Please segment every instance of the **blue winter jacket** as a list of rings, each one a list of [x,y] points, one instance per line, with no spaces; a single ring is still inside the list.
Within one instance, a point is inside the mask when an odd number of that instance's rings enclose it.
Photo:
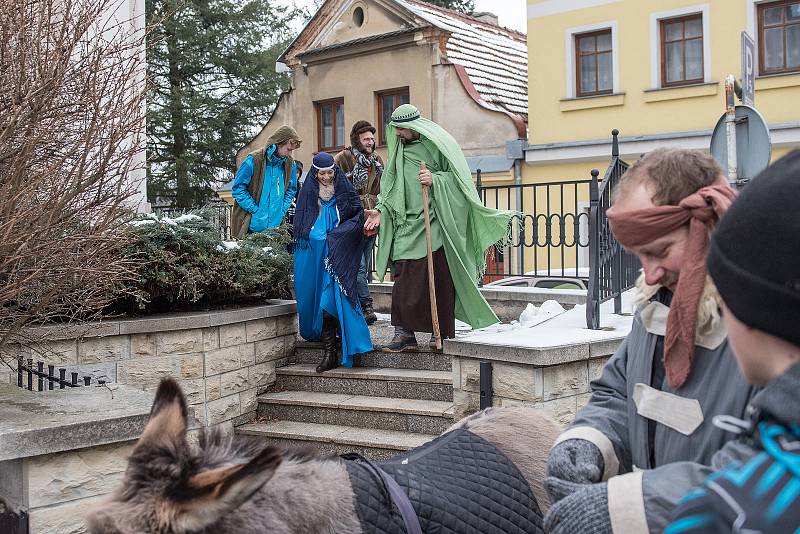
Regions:
[[[237,171],[232,188],[232,195],[241,208],[252,214],[249,232],[260,232],[266,229],[276,227],[280,225],[295,196],[297,188],[297,172],[295,162],[292,163],[291,176],[287,188],[285,184],[284,169],[285,158],[278,157],[275,153],[277,145],[273,144],[267,148],[266,155],[264,179],[259,203],[257,204],[249,192],[248,187],[252,179],[254,167],[254,159],[252,155],[247,156]]]

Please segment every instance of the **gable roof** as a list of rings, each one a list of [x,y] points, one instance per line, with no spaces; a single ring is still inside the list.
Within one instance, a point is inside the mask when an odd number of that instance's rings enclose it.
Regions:
[[[308,46],[335,15],[348,1],[327,0],[287,49],[280,55],[279,62],[304,53],[347,47],[420,29],[427,26],[440,30],[448,35],[442,52],[448,62],[454,65],[461,81],[470,96],[482,107],[508,115],[514,122],[521,137],[526,137],[525,126],[527,122],[528,104],[527,40],[525,34],[487,22],[459,12],[417,0],[378,0],[378,3],[389,4],[407,15],[410,20],[396,31],[319,47],[311,47],[301,52],[295,49],[305,42]]]
[[[474,88],[489,108],[518,115],[527,121],[528,99],[527,42],[524,34],[437,6],[416,0],[393,0],[430,24],[450,34],[445,46],[448,60],[454,64],[463,66]]]

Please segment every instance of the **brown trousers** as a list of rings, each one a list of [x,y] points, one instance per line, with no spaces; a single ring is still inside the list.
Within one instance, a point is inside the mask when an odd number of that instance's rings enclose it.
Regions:
[[[432,325],[428,281],[427,258],[416,260],[399,260],[394,263],[394,284],[392,292],[391,324],[411,331],[432,333]],[[441,334],[445,338],[455,338],[455,291],[443,247],[433,253],[437,309]]]

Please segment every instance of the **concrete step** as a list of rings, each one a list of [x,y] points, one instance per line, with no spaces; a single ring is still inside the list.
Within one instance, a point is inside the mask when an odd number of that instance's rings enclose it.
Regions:
[[[453,402],[452,375],[451,371],[358,367],[350,369],[339,368],[323,373],[315,373],[316,363],[298,363],[276,369],[277,379],[273,391],[309,391],[325,393],[428,400]]]
[[[256,436],[271,444],[289,448],[312,447],[322,454],[338,455],[350,452],[356,452],[370,459],[377,460],[387,459],[397,454],[421,445],[435,438],[435,435],[413,434],[397,431],[368,429],[347,426],[289,421],[272,421],[265,423],[251,423],[237,427],[236,432],[243,435]]]
[[[347,426],[400,431],[423,434],[440,434],[453,424],[453,403],[439,401],[313,392],[307,391],[284,391],[266,393],[258,397],[258,415],[269,419],[316,423],[324,423]]]
[[[442,371],[451,371],[451,357],[445,354],[422,351],[418,352],[388,353],[373,351],[356,357],[356,363],[363,367],[393,368],[402,369],[422,369]],[[323,352],[321,343],[311,342],[298,342],[295,352],[295,362],[300,363],[312,363],[317,364],[321,361]]]

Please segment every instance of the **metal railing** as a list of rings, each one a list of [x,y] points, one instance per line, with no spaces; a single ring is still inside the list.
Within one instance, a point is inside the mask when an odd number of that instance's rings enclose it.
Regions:
[[[17,362],[17,386],[30,391],[34,391],[34,377],[36,377],[36,391],[40,391],[59,389],[72,388],[92,385],[92,377],[90,374],[79,378],[79,372],[72,371],[69,378],[66,377],[67,370],[59,367],[57,376],[55,366],[51,364],[47,365],[46,373],[44,369],[45,364],[40,361],[34,365],[33,359],[27,359],[27,364],[24,358],[20,357]],[[96,379],[96,384],[103,385],[107,381],[100,379]]]
[[[203,216],[213,225],[219,229],[221,240],[229,240],[231,237],[231,220],[232,206],[223,200],[212,200],[202,206],[191,208],[186,208],[170,206],[159,206],[153,208],[153,212],[160,217],[164,216],[174,218],[187,213],[194,213],[203,212]]]
[[[591,329],[600,329],[600,305],[607,300],[614,299],[614,313],[621,313],[622,293],[634,286],[641,265],[635,255],[627,253],[614,237],[611,231],[605,211],[611,206],[613,192],[629,165],[619,157],[618,132],[615,128],[612,132],[612,160],[602,180],[602,184],[598,183],[599,171],[595,169],[591,171],[590,208],[589,222],[590,230],[590,251],[589,255],[590,273],[586,306],[586,317],[587,327]]]
[[[510,276],[543,276],[566,277],[586,277],[585,268],[588,264],[589,232],[589,192],[591,180],[558,181],[543,183],[483,186],[479,169],[476,184],[479,197],[485,206],[500,209],[509,209],[519,212],[514,217],[510,243],[502,249],[494,249],[494,258],[489,258],[485,280],[490,281]],[[529,270],[525,268],[526,263],[533,267]]]

